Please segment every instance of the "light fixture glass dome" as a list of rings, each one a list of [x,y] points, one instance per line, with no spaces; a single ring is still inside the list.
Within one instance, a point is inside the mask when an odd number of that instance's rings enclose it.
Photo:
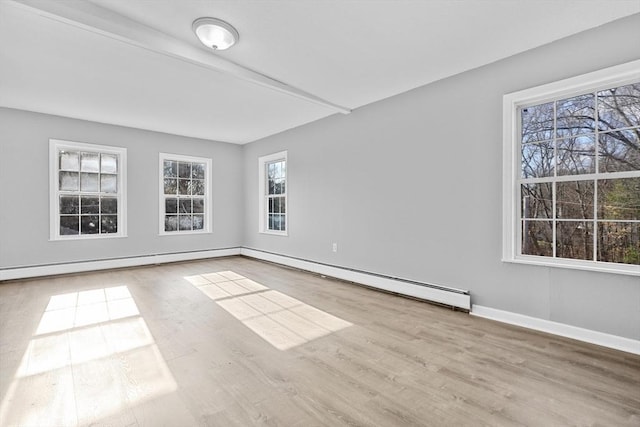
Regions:
[[[239,35],[236,29],[226,22],[215,18],[204,17],[198,19],[193,22],[192,29],[203,44],[208,47],[215,50],[224,50],[229,48],[235,44],[239,40]]]

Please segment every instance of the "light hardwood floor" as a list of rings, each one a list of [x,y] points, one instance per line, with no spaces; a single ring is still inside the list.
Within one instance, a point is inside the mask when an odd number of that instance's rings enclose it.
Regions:
[[[473,317],[465,313],[246,258],[227,258],[0,283],[0,425],[50,426],[97,425],[122,426],[380,426],[433,425],[456,426],[567,425],[640,426],[640,357],[633,355]]]

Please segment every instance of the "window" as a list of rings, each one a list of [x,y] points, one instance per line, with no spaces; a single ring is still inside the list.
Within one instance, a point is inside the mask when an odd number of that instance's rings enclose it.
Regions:
[[[211,216],[210,201],[210,181],[211,159],[170,154],[160,153],[160,195],[159,199],[160,225],[160,234],[209,233]]]
[[[286,171],[287,161],[287,151],[259,158],[259,232],[264,233],[283,235],[287,235],[287,175]]]
[[[56,140],[51,139],[50,145],[50,240],[116,237],[126,237],[126,199],[125,195],[126,183],[126,149],[122,148]]]
[[[504,260],[633,274],[640,274],[640,60],[631,63],[565,81],[506,95],[504,105],[505,131],[505,201]]]

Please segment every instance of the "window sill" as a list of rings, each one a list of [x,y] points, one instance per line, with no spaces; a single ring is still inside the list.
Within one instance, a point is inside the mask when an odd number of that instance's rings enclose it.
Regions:
[[[259,231],[260,234],[272,235],[279,236],[288,237],[288,232],[284,231],[285,232],[275,231]]]
[[[190,235],[199,235],[212,234],[212,231],[174,231],[172,232],[161,232],[157,234],[160,236],[171,236]]]
[[[640,265],[624,264],[590,261],[578,260],[559,258],[554,259],[536,256],[521,255],[511,258],[503,258],[501,262],[534,265],[561,268],[608,273],[636,276],[640,276]]]
[[[50,243],[51,242],[70,241],[91,240],[111,239],[124,238],[129,237],[125,234],[89,234],[87,235],[71,235],[61,236],[49,238]]]

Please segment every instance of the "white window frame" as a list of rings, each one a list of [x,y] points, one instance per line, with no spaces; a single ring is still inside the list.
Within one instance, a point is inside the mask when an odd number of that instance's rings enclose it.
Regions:
[[[289,209],[288,205],[289,197],[289,175],[287,155],[287,150],[264,156],[258,158],[259,194],[258,209],[258,233],[283,236],[288,236],[289,225]],[[266,202],[268,194],[267,188],[266,169],[267,164],[280,161],[284,161],[287,166],[287,170],[285,180],[285,192],[283,196],[285,197],[285,230],[272,230],[268,229],[268,203]]]
[[[158,214],[159,221],[158,225],[159,235],[164,236],[169,236],[212,233],[212,198],[211,193],[212,159],[210,158],[183,155],[168,153],[159,153],[159,181]],[[199,230],[187,230],[165,231],[165,200],[168,196],[164,194],[164,160],[200,163],[205,163],[206,167],[205,173],[204,210],[204,220],[203,229]],[[175,196],[179,199],[181,196]]]
[[[49,204],[50,212],[50,240],[55,241],[118,238],[127,237],[126,213],[127,209],[126,185],[127,179],[127,149],[125,148],[54,139],[49,139],[49,190],[50,200]],[[117,219],[118,223],[118,233],[65,235],[60,235],[59,216],[59,204],[60,196],[65,194],[59,190],[59,164],[58,155],[61,150],[93,152],[118,155],[117,192],[113,196],[117,197],[118,205]]]
[[[502,262],[510,262],[597,271],[633,275],[640,275],[640,266],[598,261],[555,258],[521,254],[521,230],[520,187],[519,182],[521,165],[519,108],[530,105],[536,105],[585,93],[624,85],[640,80],[640,59],[631,62],[532,88],[504,95],[503,101],[503,245]],[[637,176],[637,172],[616,172],[615,178]]]

